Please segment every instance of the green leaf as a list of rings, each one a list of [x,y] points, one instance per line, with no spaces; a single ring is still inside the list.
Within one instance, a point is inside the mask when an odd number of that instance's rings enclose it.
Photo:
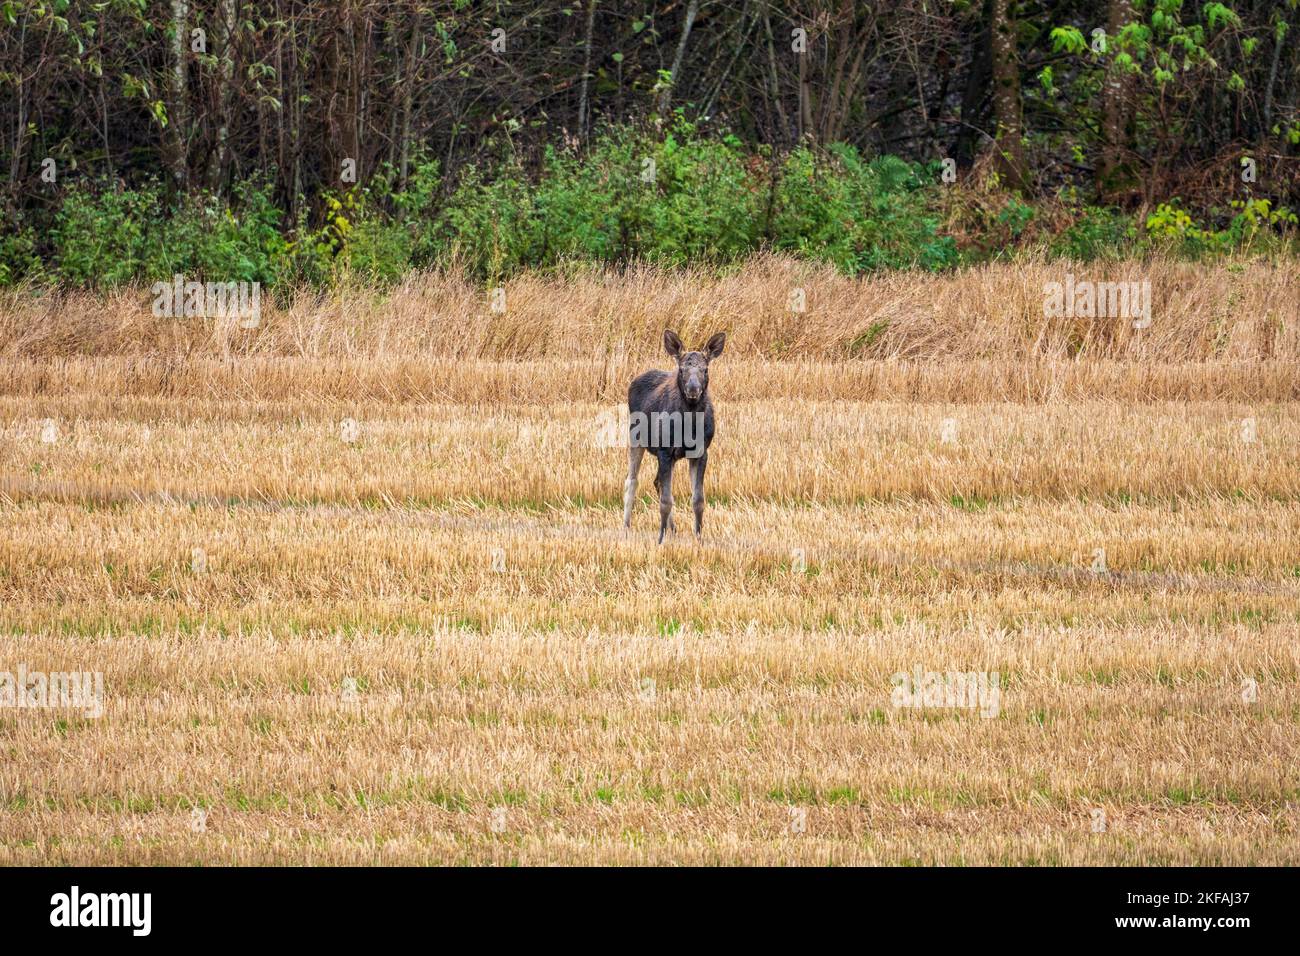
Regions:
[[[1222,3],[1214,2],[1205,5],[1203,12],[1206,22],[1212,29],[1221,24],[1225,23],[1240,27],[1241,22],[1239,17],[1233,10]]]
[[[1056,27],[1050,33],[1054,52],[1065,51],[1072,54],[1082,53],[1087,47],[1082,32],[1075,27]]]

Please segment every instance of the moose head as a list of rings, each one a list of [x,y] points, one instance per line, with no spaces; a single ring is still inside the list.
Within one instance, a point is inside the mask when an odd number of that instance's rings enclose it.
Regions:
[[[678,334],[667,329],[664,334],[664,345],[666,353],[677,361],[677,386],[688,405],[697,404],[707,392],[709,362],[722,354],[726,338],[725,333],[720,332],[713,335],[700,351],[685,351],[683,343]]]

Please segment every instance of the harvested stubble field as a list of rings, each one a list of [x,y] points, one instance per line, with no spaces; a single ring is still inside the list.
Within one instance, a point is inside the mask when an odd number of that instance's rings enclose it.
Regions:
[[[0,670],[102,671],[104,716],[68,710],[0,709],[0,863],[1300,863],[1300,281],[1293,263],[1118,264],[1092,278],[1150,278],[1153,324],[1043,318],[1042,283],[1062,280],[1060,265],[999,266],[944,278],[908,275],[856,281],[774,258],[722,278],[643,271],[507,282],[505,314],[491,312],[485,291],[451,275],[418,276],[391,292],[268,302],[259,326],[153,318],[148,291],[0,300]],[[631,536],[620,531],[624,452],[597,439],[633,373],[668,361],[657,349],[665,325],[696,345],[717,328],[731,333],[712,380],[720,433],[711,453],[704,540],[682,533],[656,548],[648,464]],[[891,675],[919,670],[999,673],[997,714],[951,707],[895,708]],[[678,526],[689,520],[683,468],[678,471]],[[786,311],[791,288],[806,290],[807,313]]]

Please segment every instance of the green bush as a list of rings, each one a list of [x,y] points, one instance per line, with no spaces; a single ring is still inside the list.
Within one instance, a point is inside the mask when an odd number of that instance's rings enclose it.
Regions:
[[[280,230],[281,213],[271,200],[268,188],[252,182],[236,185],[231,204],[222,203],[210,196],[203,196],[171,217],[162,228],[165,237],[161,263],[157,264],[163,277],[178,272],[190,275],[219,278],[223,281],[255,281],[268,285],[274,284],[284,268],[287,245]]]
[[[865,163],[854,148],[837,144],[821,155],[804,146],[792,152],[781,168],[772,231],[774,247],[832,263],[849,275],[887,268],[946,268],[956,263],[956,245],[938,234],[938,220],[929,211],[926,194],[916,168],[893,156],[884,156]]]
[[[151,183],[137,190],[99,189],[83,184],[71,186],[56,215],[51,237],[59,278],[74,284],[109,288],[137,279],[156,281],[178,273],[230,281],[257,281],[272,285],[280,276],[287,244],[280,233],[280,214],[263,186],[247,182],[236,189],[234,205],[227,205],[203,194],[169,214],[157,185]]]
[[[5,223],[0,238],[0,285],[31,278],[102,288],[182,274],[225,281],[304,282],[324,287],[354,277],[381,284],[395,282],[410,269],[456,261],[485,281],[529,268],[554,269],[569,261],[600,264],[648,261],[670,265],[730,263],[766,247],[831,264],[848,275],[903,267],[938,271],[1018,249],[1085,260],[1126,255],[1152,244],[1191,257],[1292,243],[1296,216],[1261,199],[1237,202],[1217,220],[1227,228],[1202,227],[1174,202],[1158,206],[1139,232],[1132,218],[1116,210],[1077,205],[1077,199],[1037,208],[1003,192],[975,193],[965,207],[944,201],[936,165],[918,166],[889,155],[868,159],[847,145],[801,146],[776,162],[730,135],[704,135],[679,112],[665,131],[633,126],[608,127],[583,149],[549,148],[528,167],[504,140],[475,164],[466,166],[447,190],[437,162],[417,152],[402,186],[391,166],[381,167],[365,184],[298,203],[298,217],[289,223],[263,179],[241,183],[226,200],[200,193],[175,206],[155,180],[131,190],[84,182],[69,186],[59,207],[41,223]]]
[[[1160,247],[1185,256],[1196,258],[1226,252],[1241,251],[1257,246],[1264,248],[1273,246],[1288,247],[1294,238],[1298,221],[1297,215],[1285,206],[1274,207],[1269,199],[1232,200],[1231,206],[1234,211],[1225,229],[1217,230],[1210,226],[1201,226],[1182,207],[1176,197],[1170,203],[1161,203],[1147,218],[1145,225],[1151,241]]]
[[[31,227],[21,226],[6,217],[0,223],[0,287],[12,285],[23,279],[40,281],[46,277],[45,265],[38,254],[35,232]]]
[[[156,185],[149,185],[133,192],[105,188],[97,191],[84,185],[73,185],[67,192],[56,216],[51,236],[59,277],[68,283],[85,286],[114,287],[155,271],[160,277],[171,273],[150,268],[165,259],[161,226],[163,215]]]
[[[411,267],[411,238],[407,229],[400,223],[389,221],[379,216],[371,215],[364,217],[355,224],[349,236],[342,259],[344,268],[371,282],[388,283],[398,281]]]
[[[1113,209],[1097,207],[1084,207],[1075,222],[1062,232],[1053,243],[1052,251],[1061,256],[1082,261],[1119,257],[1132,249],[1136,231],[1132,218]]]
[[[727,262],[754,250],[760,237],[761,185],[750,173],[737,139],[701,139],[682,121],[661,140],[627,128],[612,129],[597,139],[586,154],[548,149],[534,185],[517,164],[505,163],[487,172],[477,167],[467,171],[440,213],[436,232],[446,250],[457,254],[481,275],[496,276],[527,266],[549,268],[568,258],[612,264],[636,259],[675,265],[691,262]]]
[[[653,196],[646,205],[650,229],[642,254],[649,259],[675,265],[696,261],[729,262],[741,257],[753,250],[761,237],[762,202],[765,192],[762,181],[750,173],[739,141],[730,136],[720,140],[695,139],[693,130],[684,129],[685,139],[669,134],[652,154],[655,161],[655,180],[647,185]]]
[[[518,167],[508,167],[486,175],[475,166],[466,170],[441,213],[434,233],[441,238],[440,244],[448,253],[461,259],[478,275],[490,277],[502,276],[533,262],[535,213],[533,192]]]
[[[642,163],[638,156],[640,139],[629,131],[618,130],[597,140],[586,160],[569,151],[546,150],[541,175],[534,193],[535,206],[530,210],[536,245],[534,260],[545,266],[566,258],[609,263],[638,255],[648,206],[654,199],[653,189],[638,176]]]

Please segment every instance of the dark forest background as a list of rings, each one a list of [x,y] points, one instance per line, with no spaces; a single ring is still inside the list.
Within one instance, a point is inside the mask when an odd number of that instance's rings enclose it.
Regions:
[[[1185,3],[1180,0],[823,2],[585,0],[518,3],[248,0],[0,0],[0,280],[107,285],[190,270],[224,279],[329,282],[346,273],[390,280],[410,268],[456,261],[483,277],[576,261],[728,262],[765,247],[832,261],[847,272],[896,267],[943,269],[996,256],[1049,253],[1085,259],[1167,248],[1189,255],[1290,247],[1300,184],[1300,41],[1296,0]]]

